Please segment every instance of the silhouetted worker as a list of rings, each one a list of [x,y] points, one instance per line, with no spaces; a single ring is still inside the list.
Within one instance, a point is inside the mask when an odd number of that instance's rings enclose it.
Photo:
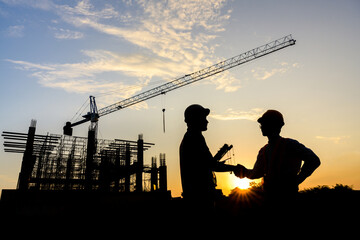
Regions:
[[[250,179],[255,179],[263,177],[263,187],[267,203],[271,205],[275,204],[278,206],[294,202],[298,191],[298,185],[302,183],[305,179],[311,175],[320,164],[320,160],[313,151],[297,141],[289,138],[284,138],[280,136],[281,129],[284,124],[284,120],[282,114],[275,110],[268,110],[258,120],[263,136],[268,137],[268,142],[259,152],[253,169],[247,169],[240,165],[242,171],[235,171],[236,175],[241,178],[246,177]],[[301,168],[302,161],[305,162]]]
[[[184,199],[190,208],[199,214],[212,211],[214,206],[214,201],[216,197],[216,180],[213,171],[219,171],[223,172],[228,171],[233,171],[239,167],[236,166],[226,165],[215,160],[210,152],[202,133],[202,131],[206,131],[207,129],[208,122],[206,118],[209,114],[210,110],[205,108],[200,105],[195,104],[189,106],[184,113],[186,122],[188,127],[180,146],[180,163],[181,177],[183,192],[182,194]]]

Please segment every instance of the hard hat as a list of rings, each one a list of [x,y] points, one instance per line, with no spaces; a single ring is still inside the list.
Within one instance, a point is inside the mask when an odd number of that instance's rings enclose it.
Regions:
[[[209,115],[210,111],[209,109],[205,108],[202,106],[198,104],[194,104],[187,107],[184,113],[185,121],[187,123],[188,123],[192,121],[201,117],[205,117]]]
[[[273,124],[281,126],[285,125],[284,124],[284,120],[283,116],[279,111],[275,110],[267,110],[257,121],[261,124],[267,123],[269,124]]]

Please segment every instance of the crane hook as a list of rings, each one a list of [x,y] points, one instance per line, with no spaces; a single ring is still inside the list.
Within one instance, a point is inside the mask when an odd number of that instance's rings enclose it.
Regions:
[[[162,109],[163,115],[163,131],[165,134],[165,108]]]

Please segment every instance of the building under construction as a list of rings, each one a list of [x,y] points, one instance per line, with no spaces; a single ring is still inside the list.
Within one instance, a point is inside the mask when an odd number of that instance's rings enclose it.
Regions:
[[[112,140],[96,139],[95,131],[89,131],[89,138],[53,134],[41,135],[35,134],[36,128],[36,121],[32,120],[28,133],[10,132],[6,131],[2,133],[4,140],[4,152],[23,154],[22,163],[16,190],[3,190],[1,198],[3,207],[10,214],[16,213],[20,214],[29,213],[33,215],[50,213],[47,209],[51,208],[51,213],[66,209],[71,212],[79,211],[79,207],[83,206],[83,212],[89,212],[86,203],[91,206],[92,211],[102,209],[106,206],[109,211],[116,209],[122,212],[131,205],[138,204],[132,208],[140,209],[139,204],[160,203],[171,199],[171,192],[167,190],[167,171],[165,154],[160,154],[160,164],[157,168],[157,158],[153,156],[150,166],[144,165],[144,152],[155,144],[142,141],[144,140],[141,134],[137,141],[133,141],[116,139]]]
[[[19,153],[23,153],[22,164],[17,187],[20,190],[83,190],[90,191],[123,192],[167,191],[167,175],[165,158],[165,154],[160,154],[160,165],[157,169],[156,157],[152,158],[151,166],[144,166],[144,152],[155,144],[144,142],[141,134],[137,141],[122,140],[118,139],[112,140],[97,139],[95,142],[90,142],[88,138],[53,134],[41,135],[35,134],[36,126],[36,121],[32,120],[28,133],[7,132],[3,132],[5,152]]]

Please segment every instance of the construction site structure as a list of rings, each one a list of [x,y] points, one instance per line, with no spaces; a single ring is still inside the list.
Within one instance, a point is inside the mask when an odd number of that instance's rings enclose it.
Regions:
[[[79,190],[92,191],[115,192],[167,191],[167,179],[165,154],[160,154],[160,168],[156,167],[156,158],[153,158],[151,167],[144,165],[144,152],[155,144],[142,141],[144,137],[140,134],[137,141],[124,140],[116,139],[112,140],[98,139],[97,140],[81,137],[51,134],[43,135],[35,134],[36,130],[36,121],[32,120],[29,128],[28,133],[7,132],[3,132],[5,152],[18,153],[23,153],[22,163],[17,188],[22,191],[31,190]],[[90,131],[89,138],[93,137],[91,133]]]

